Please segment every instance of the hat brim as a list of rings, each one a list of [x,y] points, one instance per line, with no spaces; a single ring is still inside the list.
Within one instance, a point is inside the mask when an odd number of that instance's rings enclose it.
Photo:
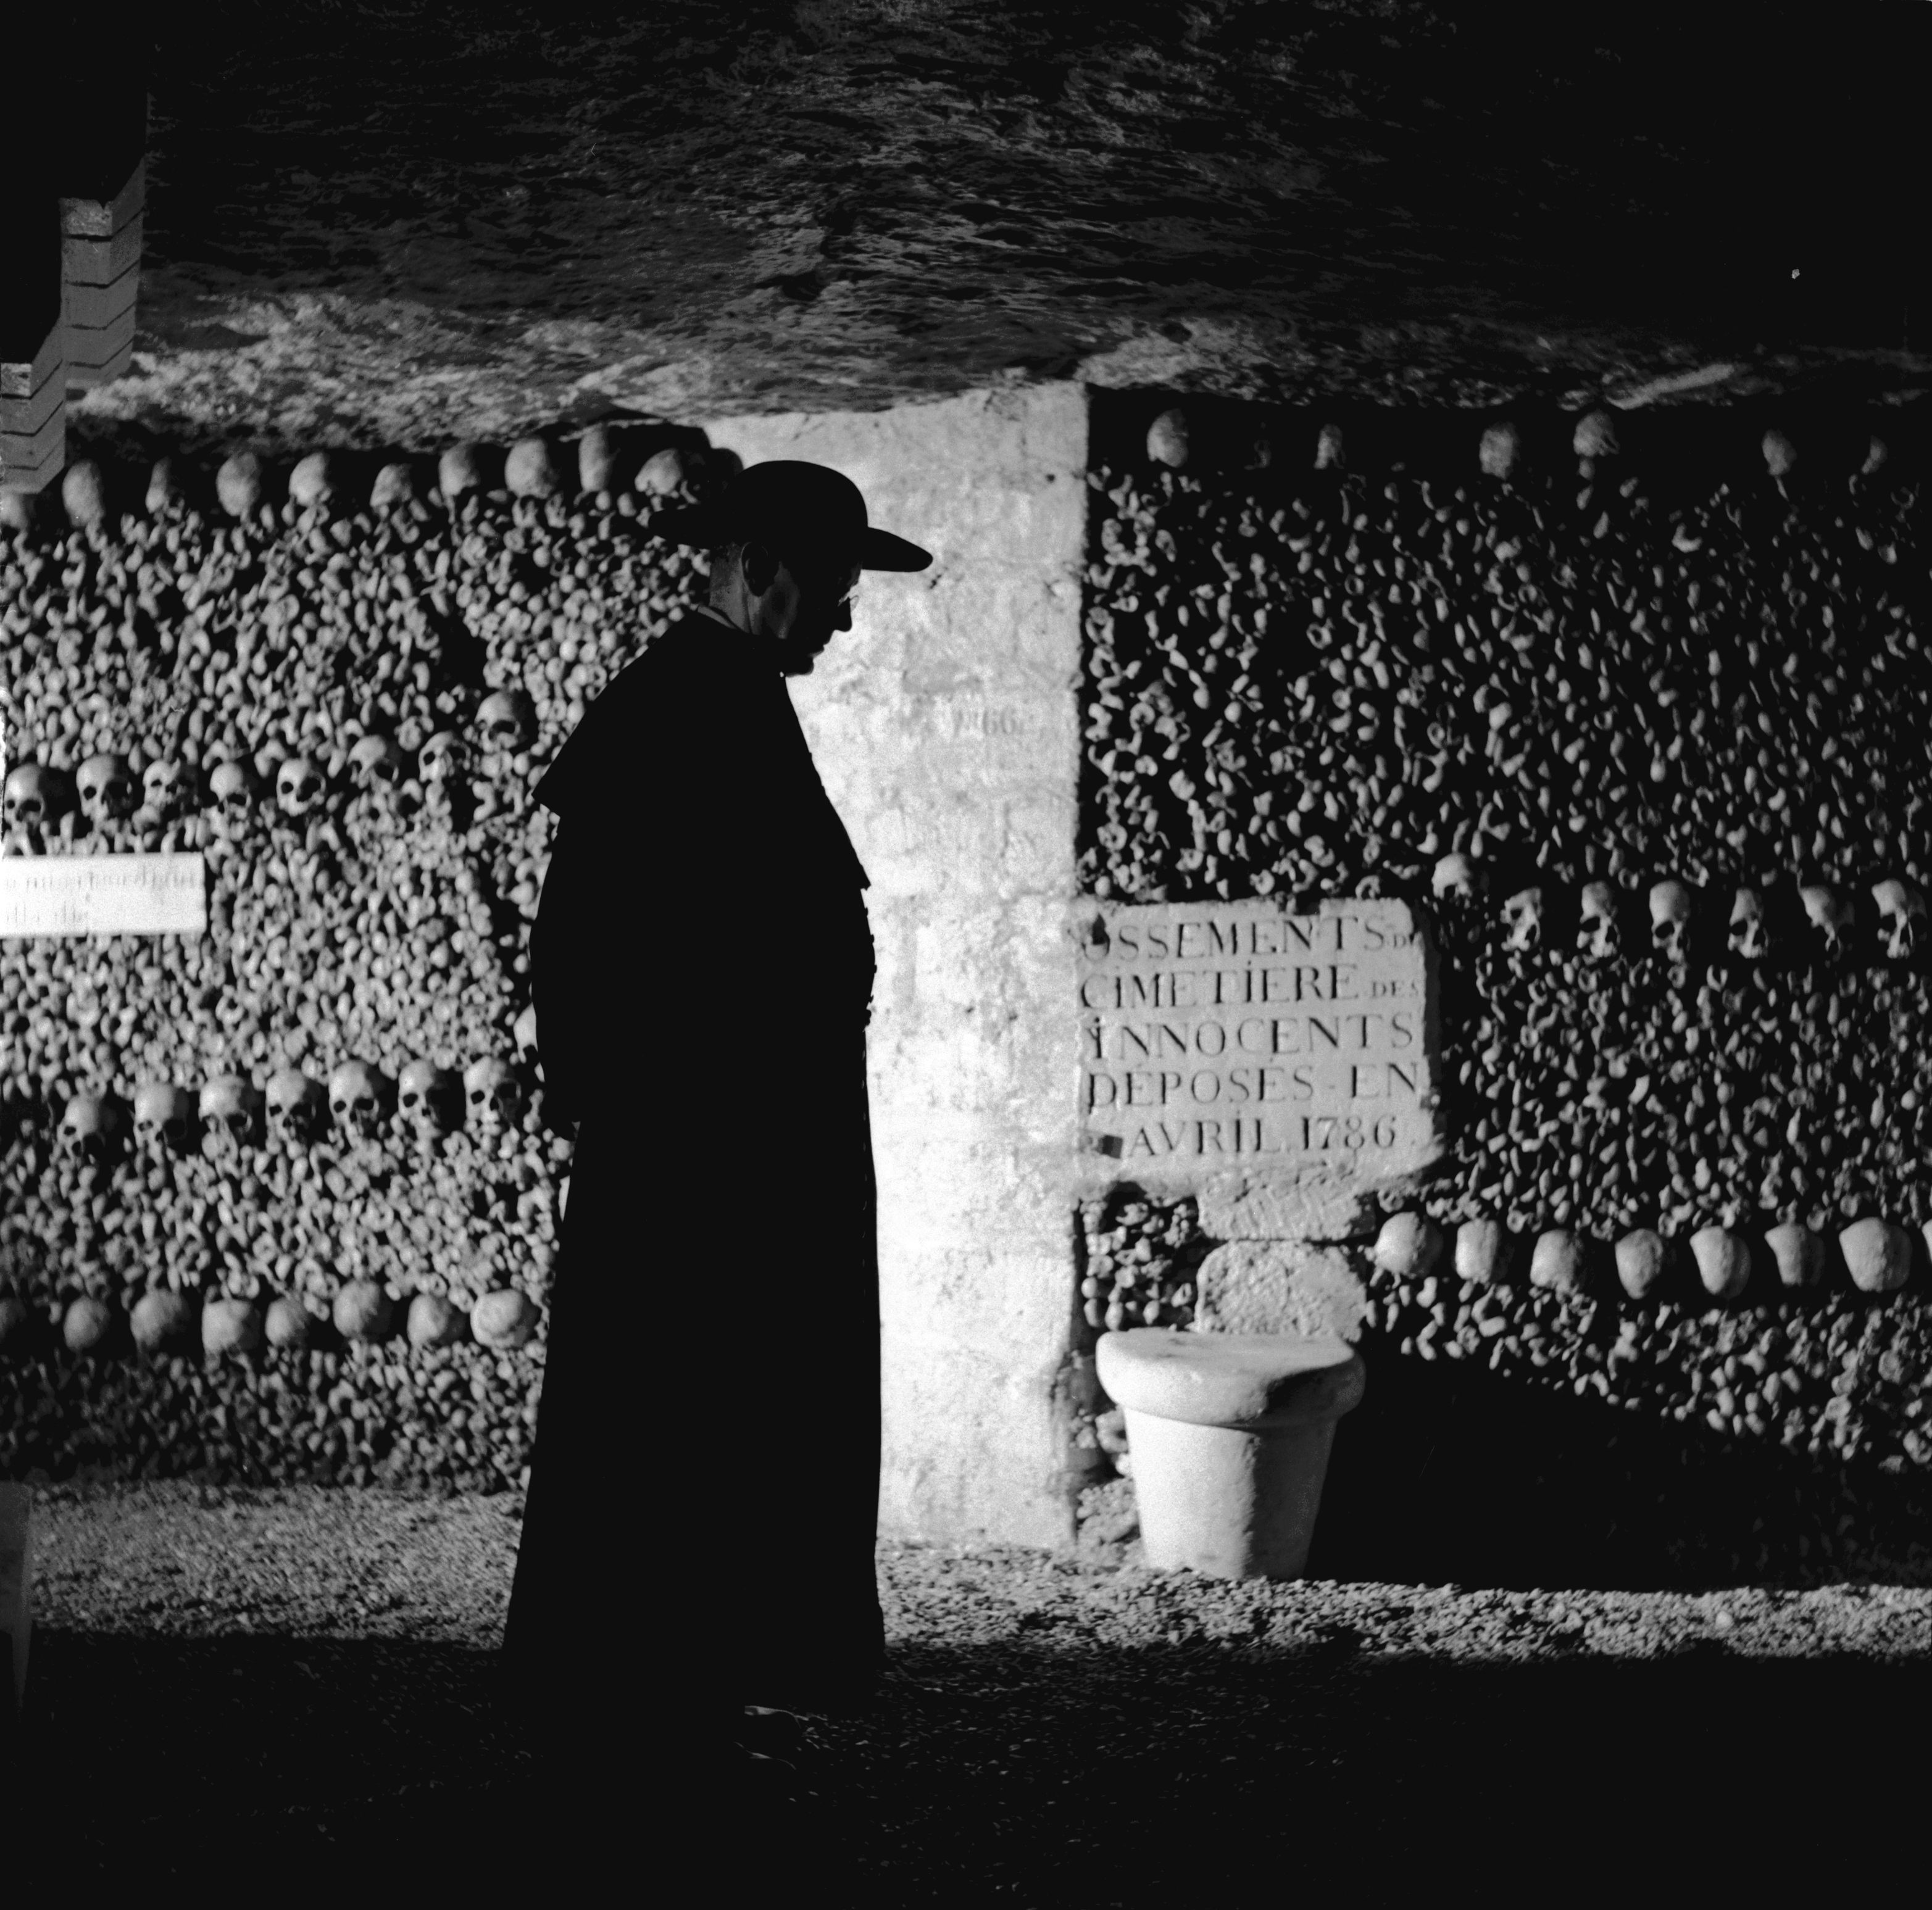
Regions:
[[[713,505],[694,505],[662,511],[650,520],[650,535],[692,547],[716,548],[733,541],[733,535]],[[904,573],[924,571],[934,562],[932,553],[905,539],[875,527],[868,527],[861,535],[856,560],[863,570]]]
[[[920,571],[928,568],[933,562],[932,553],[906,540],[880,529],[868,527],[862,538],[859,561],[862,569],[904,573]]]

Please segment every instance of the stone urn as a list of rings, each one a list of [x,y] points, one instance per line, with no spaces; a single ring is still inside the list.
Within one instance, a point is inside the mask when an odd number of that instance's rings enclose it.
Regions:
[[[1157,1569],[1187,1568],[1208,1576],[1296,1579],[1305,1570],[1337,1420],[1362,1399],[1366,1376],[1361,1358],[1342,1339],[1276,1333],[1217,1333],[1144,1327],[1102,1335],[1096,1345],[1096,1368],[1101,1384],[1124,1412],[1147,1564]]]

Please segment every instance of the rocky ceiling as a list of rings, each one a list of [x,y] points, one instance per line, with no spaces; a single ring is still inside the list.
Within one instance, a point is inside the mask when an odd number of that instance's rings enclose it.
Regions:
[[[685,419],[753,409],[860,408],[1044,376],[1265,397],[1480,405],[1518,397],[1716,400],[1787,390],[1902,403],[1932,382],[1932,309],[1924,302],[1919,89],[1932,65],[1932,5],[1886,4],[1525,8],[1354,0],[1127,9],[1081,0],[848,0],[453,7],[418,0],[216,0],[160,39],[152,70],[148,216],[135,371],[74,406],[74,436],[418,445],[627,411]]]

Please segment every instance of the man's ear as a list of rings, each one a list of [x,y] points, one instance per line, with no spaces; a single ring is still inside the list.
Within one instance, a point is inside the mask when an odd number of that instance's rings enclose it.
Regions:
[[[748,541],[744,545],[740,563],[747,588],[753,595],[760,596],[771,587],[781,564],[776,552],[758,541]]]

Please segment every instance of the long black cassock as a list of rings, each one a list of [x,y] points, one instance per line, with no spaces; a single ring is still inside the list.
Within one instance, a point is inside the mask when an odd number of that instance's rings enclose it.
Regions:
[[[546,1099],[578,1128],[551,1303],[544,1376],[503,1654],[513,1689],[545,1726],[586,1743],[674,1703],[830,1710],[862,1699],[884,1663],[874,1558],[880,1464],[879,1295],[865,1042],[874,966],[862,868],[814,766],[771,642],[703,610],[682,616],[598,696],[535,791],[560,820],[532,940],[532,979]]]

